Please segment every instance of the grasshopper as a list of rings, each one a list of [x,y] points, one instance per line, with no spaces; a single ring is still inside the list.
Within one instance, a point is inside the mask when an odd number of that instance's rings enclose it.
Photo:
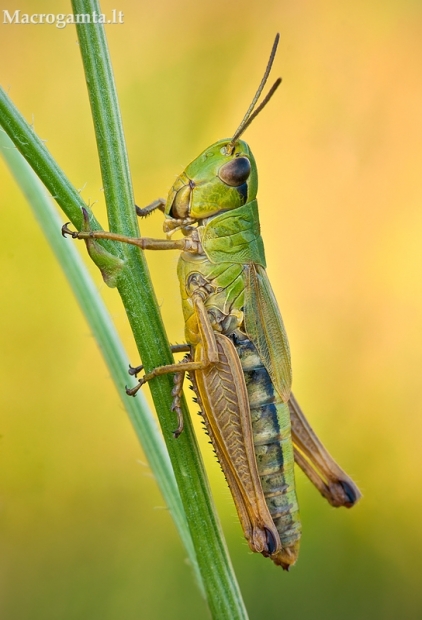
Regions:
[[[189,374],[212,443],[233,497],[246,540],[252,550],[272,559],[275,564],[287,569],[295,563],[299,548],[301,528],[294,476],[294,461],[332,506],[352,507],[360,497],[359,489],[330,456],[313,431],[291,391],[291,368],[289,344],[278,306],[265,270],[266,262],[260,230],[257,199],[257,167],[250,148],[240,137],[271,97],[281,82],[280,77],[259,106],[255,108],[270,73],[279,39],[277,34],[264,76],[242,122],[232,137],[218,141],[192,161],[171,187],[167,200],[159,199],[143,209],[136,207],[138,215],[145,216],[159,209],[165,214],[164,229],[167,239],[131,238],[103,231],[71,231],[66,223],[62,232],[78,239],[108,239],[132,244],[144,249],[181,251],[178,270],[185,323],[186,344],[172,347],[173,352],[186,352],[181,362],[156,368],[143,376],[135,387],[126,391],[133,397],[141,386],[156,376],[174,372],[173,407],[178,419],[176,437],[182,432],[183,424],[180,402],[185,374]],[[183,232],[183,238],[175,241],[171,238],[176,231]],[[143,370],[143,365],[129,370],[134,376]],[[90,220],[85,210],[85,223]]]

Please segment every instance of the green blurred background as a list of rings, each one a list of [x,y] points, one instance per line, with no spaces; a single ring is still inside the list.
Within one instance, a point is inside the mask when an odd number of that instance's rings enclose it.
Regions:
[[[422,4],[415,0],[337,2],[333,0],[250,0],[102,2],[106,14],[113,8],[124,11],[124,25],[107,26],[138,205],[165,195],[175,176],[207,145],[234,132],[258,84],[276,31],[282,37],[273,76],[283,75],[283,87],[245,136],[254,152],[260,173],[259,202],[268,269],[288,330],[293,356],[295,393],[327,447],[359,485],[365,497],[354,510],[332,509],[299,472],[297,478],[304,530],[300,561],[288,575],[247,549],[225,481],[199,428],[200,441],[235,568],[251,618],[381,619],[422,617],[421,561],[422,305],[422,145]],[[45,240],[2,160],[0,164],[1,339],[0,444],[0,616],[6,620],[108,620],[206,618],[208,614],[195,586],[180,542],[96,345]],[[104,202],[84,79],[74,27],[0,24],[1,83],[88,202],[106,226]],[[175,269],[176,253],[147,256],[171,341],[184,340]],[[137,355],[119,298],[91,269],[134,363]],[[70,12],[68,2],[24,1],[1,7],[31,13]],[[141,224],[144,236],[160,236],[162,220],[157,214]]]

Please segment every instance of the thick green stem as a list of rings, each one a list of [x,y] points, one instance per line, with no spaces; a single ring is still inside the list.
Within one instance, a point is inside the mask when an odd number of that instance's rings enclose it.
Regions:
[[[194,435],[188,411],[184,402],[183,409],[185,430],[176,442],[172,433],[176,425],[175,415],[171,411],[171,397],[172,379],[168,375],[151,380],[150,386],[184,506],[207,596],[213,618],[245,618],[246,614],[212,501],[201,458]],[[77,29],[94,123],[108,213],[110,230],[129,236],[139,236],[122,127],[113,77],[103,27],[97,24],[78,24]],[[125,307],[144,366],[148,370],[160,365],[171,363],[172,358],[143,255],[134,247],[122,244],[121,251],[126,263],[117,285]],[[75,13],[91,13],[100,10],[98,3],[91,0],[73,0],[72,5]]]

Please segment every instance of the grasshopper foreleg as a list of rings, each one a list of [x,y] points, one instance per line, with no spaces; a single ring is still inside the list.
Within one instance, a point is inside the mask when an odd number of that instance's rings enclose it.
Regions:
[[[86,240],[95,239],[116,241],[136,246],[145,250],[170,250],[175,249],[180,251],[184,251],[195,254],[202,251],[200,243],[198,238],[194,238],[186,237],[182,239],[175,240],[165,239],[156,239],[144,237],[131,237],[107,231],[99,230],[92,230],[72,231],[69,227],[69,222],[62,226],[62,236],[68,235],[75,239]],[[85,221],[89,221],[89,215],[86,209],[82,208]]]
[[[154,210],[158,209],[164,213],[164,210],[166,203],[165,199],[159,198],[148,205],[143,208],[141,208],[135,205],[137,215],[140,217],[145,217],[151,214]]]

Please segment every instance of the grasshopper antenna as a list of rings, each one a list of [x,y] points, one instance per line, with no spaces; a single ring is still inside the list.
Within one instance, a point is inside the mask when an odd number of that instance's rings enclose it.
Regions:
[[[280,77],[277,79],[264,99],[255,111],[254,110],[256,104],[261,94],[269,76],[276,53],[280,37],[279,33],[277,33],[272,48],[270,56],[264,75],[252,101],[245,115],[227,147],[228,152],[232,152],[236,141],[270,100],[276,90],[282,81]]]

